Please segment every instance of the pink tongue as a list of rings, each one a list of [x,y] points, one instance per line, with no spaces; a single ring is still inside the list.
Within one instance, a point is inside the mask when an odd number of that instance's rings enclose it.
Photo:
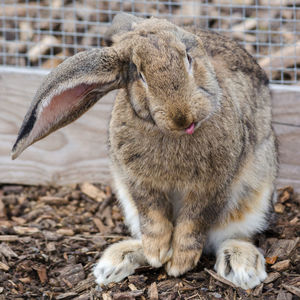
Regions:
[[[185,129],[185,132],[188,134],[193,134],[194,133],[195,125],[193,122],[189,127]]]

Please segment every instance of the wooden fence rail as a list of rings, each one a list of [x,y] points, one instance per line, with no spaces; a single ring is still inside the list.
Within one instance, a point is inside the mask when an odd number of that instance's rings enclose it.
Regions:
[[[23,70],[11,68],[0,68],[0,183],[45,184],[61,185],[86,181],[107,183],[111,181],[106,145],[108,124],[113,100],[115,92],[110,93],[101,100],[87,113],[75,122],[33,145],[14,161],[10,160],[10,151],[21,123],[36,90],[47,72],[43,71]],[[280,171],[278,179],[278,186],[293,185],[296,190],[300,191],[300,87],[273,86],[273,123],[280,142]]]

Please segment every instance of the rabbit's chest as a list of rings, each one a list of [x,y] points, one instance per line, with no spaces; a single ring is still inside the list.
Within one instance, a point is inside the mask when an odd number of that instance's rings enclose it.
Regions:
[[[230,142],[234,139],[228,139],[222,132],[217,130],[212,126],[203,127],[195,132],[193,135],[184,135],[176,137],[172,137],[163,133],[157,128],[145,125],[145,122],[136,116],[125,96],[121,93],[117,98],[114,106],[110,123],[109,139],[111,162],[123,170],[126,176],[134,182],[139,181],[158,187],[167,191],[175,188],[180,189],[184,189],[188,186],[205,186],[212,181],[222,182],[224,178],[225,174],[233,170],[235,165],[233,158],[239,150]]]
[[[206,158],[207,154],[204,154],[199,151],[197,144],[182,145],[187,141],[173,141],[165,138],[157,139],[157,137],[143,135],[139,135],[135,132],[130,133],[131,129],[127,128],[121,135],[120,132],[111,132],[110,137],[111,147],[110,151],[113,162],[117,163],[133,180],[138,180],[151,183],[153,185],[158,186],[164,189],[168,189],[176,187],[181,188],[187,185],[196,184],[198,185],[200,181],[204,182],[209,174],[209,164]]]

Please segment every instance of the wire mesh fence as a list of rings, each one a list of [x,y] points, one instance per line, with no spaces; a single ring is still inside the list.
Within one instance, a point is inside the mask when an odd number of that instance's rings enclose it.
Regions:
[[[102,36],[115,14],[121,11],[131,12],[138,16],[147,17],[154,16],[167,18],[178,25],[195,25],[205,29],[210,29],[231,37],[243,45],[258,61],[266,71],[272,83],[293,84],[299,84],[300,72],[300,0],[173,0],[123,0],[105,0],[101,1],[83,0],[76,1],[58,0],[39,0],[35,1],[1,0],[0,15],[0,65],[22,67],[52,68],[58,65],[63,59],[80,51],[93,47],[100,47],[102,43]]]

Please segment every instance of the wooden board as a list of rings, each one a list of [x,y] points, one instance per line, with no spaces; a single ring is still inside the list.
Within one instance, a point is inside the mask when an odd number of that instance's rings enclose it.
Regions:
[[[279,141],[279,152],[280,166],[277,186],[292,185],[300,193],[300,87],[294,87],[275,85],[272,87],[273,97],[272,101],[273,107],[273,125]]]
[[[10,160],[10,151],[22,121],[36,90],[47,72],[43,71],[24,70],[9,68],[0,68],[0,168],[0,183],[46,184],[56,184],[60,185],[86,181],[93,182],[111,183],[109,168],[109,162],[106,145],[108,124],[113,100],[115,92],[110,93],[102,99],[88,112],[74,123],[62,129],[30,147],[15,161]],[[292,87],[272,86],[273,98],[274,127],[279,138],[280,146],[280,171],[278,181],[278,186],[292,185],[300,192],[300,87]]]
[[[0,70],[0,112],[0,182],[11,183],[38,184],[56,184],[60,185],[85,181],[109,183],[110,179],[109,162],[107,152],[107,132],[112,103],[113,95],[109,94],[100,101],[87,113],[75,122],[33,145],[24,151],[18,159],[13,161],[10,158],[10,152],[23,119],[36,90],[47,73],[43,71],[14,70],[10,69]]]

